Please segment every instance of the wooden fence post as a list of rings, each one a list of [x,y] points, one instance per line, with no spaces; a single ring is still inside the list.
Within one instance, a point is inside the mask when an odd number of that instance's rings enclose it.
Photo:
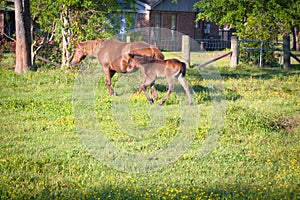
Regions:
[[[237,66],[238,64],[238,37],[236,36],[232,36],[231,39],[231,50],[232,52],[230,60],[230,66],[233,67]]]
[[[290,53],[290,37],[289,35],[285,35],[283,38],[283,47],[284,59],[284,63],[283,65],[284,69],[290,69],[291,65],[290,58],[291,54]]]
[[[131,39],[130,36],[126,36],[126,42],[129,43]]]
[[[188,69],[190,66],[190,39],[188,35],[183,35],[182,38],[182,58],[185,62],[186,60],[187,66]]]

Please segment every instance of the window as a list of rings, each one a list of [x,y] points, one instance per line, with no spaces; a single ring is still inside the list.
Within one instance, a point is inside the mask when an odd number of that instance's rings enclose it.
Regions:
[[[155,14],[155,27],[161,27],[161,15],[162,14],[159,13]]]
[[[211,30],[211,26],[210,23],[206,23],[205,25],[204,32],[206,34],[210,34]]]
[[[173,14],[171,17],[171,30],[176,30],[177,28],[176,29],[177,25],[177,18],[176,14]]]
[[[195,28],[197,29],[201,28],[201,24],[200,26],[201,21],[199,19],[198,22],[195,18]]]
[[[155,15],[155,40],[156,42],[160,41],[161,33],[161,28],[160,30],[161,26],[161,15],[162,14],[158,13],[156,14]]]

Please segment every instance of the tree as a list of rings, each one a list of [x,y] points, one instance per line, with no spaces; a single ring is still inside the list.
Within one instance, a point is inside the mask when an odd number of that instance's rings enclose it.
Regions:
[[[6,2],[5,1],[1,1],[0,4],[0,9],[1,9],[5,8],[6,4]]]
[[[293,46],[292,44],[292,49],[295,50],[299,51],[300,49],[300,35],[299,26],[294,26],[292,29],[292,42]]]
[[[221,26],[225,25],[236,29],[236,33],[241,39],[256,40],[262,40],[272,42],[277,41],[279,35],[285,36],[291,34],[292,27],[298,27],[300,23],[300,0],[238,0],[240,1],[232,0],[201,0],[195,4],[194,7],[200,9],[200,13],[196,16],[198,20],[204,20],[216,22],[217,24]],[[253,55],[253,52],[242,50],[240,53],[240,59],[248,63],[258,64],[259,62],[258,56]],[[278,65],[272,51],[265,51],[263,55],[263,64],[270,66]],[[261,47],[259,42],[257,43],[251,43],[251,47],[257,48]],[[297,33],[293,35],[299,34]]]
[[[221,26],[224,25],[228,25],[232,28],[235,28],[240,38],[273,41],[277,38],[278,34],[286,35],[291,33],[291,28],[296,25],[300,25],[300,12],[299,10],[300,0],[243,0],[239,1],[229,0],[201,0],[195,4],[195,7],[201,10],[197,17],[198,20],[204,19],[204,20],[216,22]]]
[[[71,57],[71,48],[75,40],[101,39],[106,38],[116,33],[115,31],[119,30],[120,20],[115,20],[122,11],[120,8],[120,3],[123,2],[123,5],[128,5],[132,6],[133,0],[87,0],[83,1],[79,0],[71,0],[67,1],[63,0],[30,0],[33,8],[32,13],[32,18],[39,28],[39,38],[46,43],[50,42],[49,39],[54,40],[60,43],[61,51],[61,62],[64,67],[68,67]],[[36,47],[35,54],[41,47]]]
[[[31,58],[31,49],[30,51],[31,45],[30,24],[30,5],[29,0],[15,0],[15,11],[16,33],[16,61],[15,72],[19,74],[21,74],[25,72],[32,67]]]

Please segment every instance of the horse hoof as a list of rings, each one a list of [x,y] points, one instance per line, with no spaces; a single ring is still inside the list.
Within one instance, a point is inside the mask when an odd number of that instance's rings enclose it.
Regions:
[[[154,104],[154,100],[152,99],[150,99],[149,102],[152,106]]]
[[[158,105],[161,106],[165,103],[163,102],[162,102]]]

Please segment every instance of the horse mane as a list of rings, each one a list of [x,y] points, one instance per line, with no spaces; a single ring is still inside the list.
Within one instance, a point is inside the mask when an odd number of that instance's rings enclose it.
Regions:
[[[132,58],[136,59],[139,63],[143,65],[143,64],[156,63],[158,62],[162,64],[164,63],[164,60],[162,60],[155,58],[143,55],[137,54],[130,54]]]
[[[104,40],[89,40],[87,41],[78,43],[80,49],[81,48],[86,55],[98,56],[97,55],[98,51],[101,45]]]
[[[146,64],[150,64],[154,63],[163,65],[167,67],[168,66],[173,66],[177,64],[181,65],[180,66],[180,72],[182,75],[183,78],[186,74],[186,65],[185,63],[180,61],[177,59],[171,58],[173,59],[162,60],[155,58],[147,56],[136,54],[130,54],[131,58],[135,59],[137,60],[139,64],[143,65]]]

